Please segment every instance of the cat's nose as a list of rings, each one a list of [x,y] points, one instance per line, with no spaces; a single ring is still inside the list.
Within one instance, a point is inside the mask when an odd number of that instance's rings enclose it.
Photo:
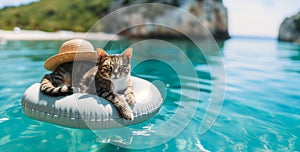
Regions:
[[[115,69],[112,73],[113,78],[117,78],[118,73]]]
[[[113,79],[117,79],[118,78],[117,74],[113,74],[112,77]]]

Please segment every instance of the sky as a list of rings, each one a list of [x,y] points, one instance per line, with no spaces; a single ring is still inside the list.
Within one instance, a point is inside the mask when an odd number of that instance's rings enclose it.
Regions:
[[[39,1],[37,0],[0,0],[0,9],[6,6],[18,6],[22,4],[27,4],[35,1]]]
[[[285,18],[293,15],[300,11],[300,0],[223,0],[224,5],[228,8],[229,31],[230,35],[235,36],[246,36],[267,37],[277,37],[280,25],[280,24]]]
[[[231,36],[247,36],[270,37],[277,37],[280,24],[284,19],[284,18],[295,14],[300,11],[300,0],[223,0],[224,5],[227,7],[228,11],[229,28],[229,32]],[[0,0],[0,8],[3,8],[5,6],[17,6],[21,4],[27,4],[34,1],[39,1],[37,0]]]

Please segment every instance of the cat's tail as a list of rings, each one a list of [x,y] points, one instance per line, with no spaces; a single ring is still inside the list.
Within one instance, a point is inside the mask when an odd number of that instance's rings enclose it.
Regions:
[[[73,90],[71,86],[68,86],[64,84],[60,86],[56,87],[55,87],[51,81],[51,76],[48,74],[44,76],[41,81],[40,90],[43,94],[51,96],[62,96],[69,95],[73,94]]]

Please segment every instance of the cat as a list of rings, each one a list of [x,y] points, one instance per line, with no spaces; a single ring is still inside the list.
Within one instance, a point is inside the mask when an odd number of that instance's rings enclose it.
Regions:
[[[42,79],[40,88],[41,92],[47,95],[52,96],[61,96],[70,95],[77,92],[93,94],[97,95],[104,98],[112,103],[118,111],[121,116],[122,117],[128,120],[133,120],[134,117],[130,105],[132,105],[136,102],[132,86],[132,82],[130,74],[131,71],[130,60],[132,56],[132,48],[126,49],[122,54],[116,55],[109,55],[102,49],[98,48],[97,53],[99,57],[95,67],[95,63],[84,61],[78,61],[65,63],[56,68],[53,73],[45,75]],[[120,95],[124,95],[125,99]]]

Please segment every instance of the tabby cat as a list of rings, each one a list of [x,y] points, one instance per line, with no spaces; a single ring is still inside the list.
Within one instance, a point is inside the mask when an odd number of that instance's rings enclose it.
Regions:
[[[96,49],[99,57],[96,67],[94,63],[85,61],[68,62],[60,65],[53,73],[45,75],[41,81],[40,91],[43,93],[50,96],[61,96],[73,94],[73,92],[79,92],[84,93],[95,94],[99,96],[104,98],[109,101],[115,106],[119,113],[122,117],[128,120],[133,120],[133,113],[129,105],[135,104],[135,98],[132,87],[132,83],[130,75],[131,68],[130,64],[130,60],[132,55],[132,49],[128,47],[122,54],[116,55],[108,55],[105,51],[101,49]],[[125,97],[125,100],[121,97],[122,93]]]

